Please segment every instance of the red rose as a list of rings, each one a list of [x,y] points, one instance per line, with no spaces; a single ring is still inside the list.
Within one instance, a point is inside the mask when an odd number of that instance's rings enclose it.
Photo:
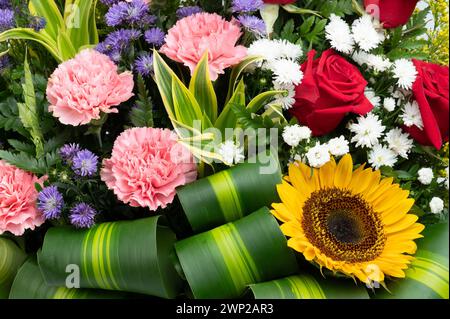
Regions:
[[[291,4],[295,2],[297,0],[262,0],[265,2],[263,3],[272,4],[278,4],[282,5]]]
[[[365,115],[373,109],[373,106],[365,96],[364,92],[367,85],[367,81],[363,77],[357,67],[350,63],[344,58],[330,49],[324,52],[320,58],[314,60],[315,53],[317,52],[313,50],[309,52],[307,61],[303,64],[301,68],[304,73],[304,77],[302,83],[296,87],[296,102],[291,110],[291,114],[295,116],[303,125],[307,125],[312,131],[315,136],[324,135],[333,131],[342,121],[347,113],[355,113],[361,115]]]
[[[364,0],[364,4],[367,12],[372,15],[379,19],[383,24],[384,28],[395,28],[402,25],[405,25],[408,21],[413,13],[418,1],[419,0]]]
[[[443,143],[449,141],[449,67],[442,66],[417,60],[412,60],[418,72],[418,76],[412,88],[414,96],[419,105],[423,122],[423,131],[416,126],[404,128],[418,142],[423,145],[431,145],[441,150]]]

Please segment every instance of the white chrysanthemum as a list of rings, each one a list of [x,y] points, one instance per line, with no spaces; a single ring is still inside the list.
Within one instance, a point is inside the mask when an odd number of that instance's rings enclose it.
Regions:
[[[320,142],[318,142],[314,147],[310,148],[308,152],[306,153],[306,157],[311,167],[318,168],[322,167],[324,165],[330,161],[331,159],[330,153],[328,149],[328,145],[324,144],[320,144]]]
[[[331,13],[330,20],[325,29],[326,34],[326,38],[330,41],[331,46],[336,50],[340,52],[348,54],[353,51],[354,43],[353,37],[351,33],[351,30],[349,26],[343,19]]]
[[[278,44],[274,41],[272,41],[268,39],[260,39],[258,40],[253,42],[249,47],[247,52],[248,56],[262,56],[265,61],[266,62],[270,62],[276,60],[280,58],[280,52]]]
[[[288,59],[293,61],[297,61],[298,60],[302,57],[303,53],[303,51],[300,45],[295,44],[283,39],[279,40],[274,40],[274,41],[278,48],[279,52],[279,59]]]
[[[379,139],[381,138],[386,128],[382,123],[378,116],[370,112],[366,117],[358,117],[358,123],[353,123],[349,125],[349,130],[355,134],[351,141],[355,143],[357,147],[366,147],[370,148],[377,144]]]
[[[307,127],[296,124],[291,126],[286,126],[283,131],[282,137],[285,142],[292,147],[296,147],[302,140],[306,140],[310,138],[312,133],[310,129]]]
[[[393,151],[386,147],[380,144],[376,145],[375,145],[369,153],[368,157],[368,161],[371,165],[373,168],[378,169],[384,166],[391,167],[392,167],[396,164],[397,160],[397,156]]]
[[[430,185],[433,180],[434,176],[433,170],[430,168],[423,168],[418,171],[418,179],[421,184],[426,185]]]
[[[444,208],[444,202],[441,198],[437,197],[433,197],[429,204],[431,211],[431,213],[435,214],[439,214],[443,212]]]
[[[301,70],[299,65],[295,62],[291,60],[285,59],[279,59],[281,60],[272,61],[269,66],[274,74],[274,82],[281,84],[290,84],[299,85],[303,78],[303,73]]]
[[[349,143],[345,138],[344,136],[339,136],[341,137],[331,139],[328,143],[328,148],[330,153],[335,156],[342,156],[348,153],[349,153]]]
[[[392,63],[388,60],[390,59],[385,58],[380,55],[368,54],[367,60],[368,64],[371,68],[377,72],[383,72],[389,69],[392,65]]]
[[[398,86],[403,89],[411,90],[413,85],[416,80],[417,74],[418,74],[417,70],[412,61],[402,58],[394,62],[393,68],[394,78],[396,78]]]
[[[377,30],[373,21],[372,17],[369,15],[365,15],[353,22],[352,28],[353,38],[354,40],[362,50],[367,51],[377,48],[380,43],[384,41],[385,37],[383,32]]]
[[[278,94],[275,96],[275,100],[270,104],[277,104],[281,105],[283,109],[290,109],[295,103],[296,102],[295,97],[295,86],[292,84],[283,84],[276,82],[274,84],[274,90],[279,91],[285,91],[288,93],[282,94]]]
[[[412,148],[414,144],[413,140],[409,138],[409,134],[405,133],[399,128],[395,128],[391,130],[386,134],[385,140],[388,144],[390,149],[395,153],[403,158],[408,159],[408,155]]]
[[[423,129],[423,121],[419,106],[417,102],[413,101],[412,103],[409,102],[405,104],[403,111],[403,112],[400,116],[404,123],[407,127],[416,126],[420,129]]]
[[[393,112],[395,110],[396,106],[396,100],[393,98],[389,97],[384,99],[383,104],[384,109],[389,112]]]
[[[245,157],[243,153],[244,152],[243,148],[242,148],[237,145],[232,141],[226,141],[220,145],[218,150],[218,154],[222,157],[223,161],[226,165],[231,166],[239,163],[245,159]]]
[[[352,58],[357,64],[361,66],[365,64],[368,65],[369,65],[369,55],[368,53],[363,51],[358,50],[353,53]]]
[[[370,87],[366,87],[365,92],[365,96],[371,103],[374,107],[374,108],[378,108],[379,107],[381,103],[381,99],[380,97],[376,95],[375,91],[371,88]]]
[[[437,179],[437,181],[439,184],[443,184],[445,185],[447,190],[449,189],[449,167],[447,167],[445,171],[446,174],[445,177],[441,177]]]

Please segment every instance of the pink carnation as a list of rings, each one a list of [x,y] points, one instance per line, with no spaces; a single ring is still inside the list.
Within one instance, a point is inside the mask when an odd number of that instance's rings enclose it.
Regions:
[[[50,103],[49,110],[55,117],[59,118],[61,123],[75,126],[87,124],[92,120],[99,120],[101,112],[108,113],[117,113],[118,109],[112,108],[127,100],[133,96],[133,75],[129,72],[118,74],[117,67],[109,57],[92,49],[87,49],[82,51],[74,58],[59,65],[50,78],[47,87],[47,98]]]
[[[177,135],[168,129],[140,128],[134,128],[124,131],[115,142],[111,159],[104,159],[101,178],[120,200],[134,207],[149,207],[153,212],[160,207],[164,208],[173,201],[178,186],[182,186],[195,180],[197,176],[197,170],[191,153],[183,146],[177,142]]]
[[[203,13],[199,13],[179,20],[174,27],[169,30],[165,40],[166,44],[159,50],[175,61],[180,62],[189,67],[192,74],[206,50],[208,50],[209,57],[209,64],[211,79],[216,80],[219,74],[223,74],[225,68],[238,64],[246,55],[247,49],[243,46],[236,46],[236,44],[242,34],[238,25],[227,21],[217,14]]]
[[[22,170],[8,164],[0,160],[0,235],[7,231],[17,236],[22,236],[26,229],[32,230],[41,225],[45,222],[45,218],[38,210],[36,204],[38,193],[35,187],[35,183],[43,184],[44,178],[39,179],[35,176]]]

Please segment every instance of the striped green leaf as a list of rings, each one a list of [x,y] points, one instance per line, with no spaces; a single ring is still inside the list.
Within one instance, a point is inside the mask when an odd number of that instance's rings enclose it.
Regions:
[[[176,243],[175,247],[181,268],[195,298],[209,299],[224,298],[236,298],[243,295],[248,285],[273,279],[292,274],[298,271],[295,256],[287,246],[286,239],[281,232],[278,224],[267,208],[263,208],[235,222],[227,224],[209,231],[189,238]]]
[[[245,96],[245,85],[243,80],[241,80],[238,85],[231,98],[225,106],[223,110],[219,116],[215,124],[215,127],[221,130],[222,134],[225,134],[225,128],[235,128],[237,120],[236,116],[231,108],[236,104],[245,107],[246,103]]]
[[[369,296],[363,284],[358,286],[354,282],[350,280],[331,278],[325,278],[310,274],[305,273],[298,275],[292,276],[268,282],[255,284],[250,286],[250,290],[255,299],[369,299]]]
[[[60,32],[57,37],[57,46],[63,60],[68,60],[72,58],[77,54],[77,50],[74,47],[71,41],[71,40],[66,33],[67,32]]]
[[[189,90],[179,79],[176,75],[172,75],[172,96],[175,113],[176,120],[184,124],[194,127],[194,121],[201,121],[203,117],[203,114],[197,101],[193,95]]]
[[[52,39],[56,41],[59,33],[65,30],[65,25],[63,17],[60,12],[57,5],[54,0],[48,0],[44,1],[40,0],[30,0],[29,5],[29,10],[32,15],[45,18],[46,24],[44,29],[49,35]]]
[[[203,111],[207,116],[209,120],[213,123],[216,121],[218,114],[218,106],[216,94],[213,87],[210,77],[208,62],[208,52],[205,53],[195,69],[194,73],[190,82],[189,89],[194,96]]]
[[[4,299],[8,297],[12,283],[20,266],[22,265],[26,258],[25,253],[14,243],[10,240],[5,238],[0,237],[0,299]]]
[[[170,119],[176,119],[174,103],[172,95],[172,78],[177,76],[175,74],[167,64],[155,49],[153,52],[153,57],[154,61],[153,65],[154,71],[154,79],[158,87],[163,103]]]
[[[186,216],[192,228],[195,232],[199,232],[211,229],[215,227],[241,218],[263,206],[268,206],[277,201],[278,197],[276,189],[276,185],[281,183],[281,171],[278,165],[279,168],[268,174],[262,174],[262,169],[266,164],[256,161],[253,163],[243,163],[192,183],[178,189],[177,194],[183,208]]]
[[[97,42],[92,43],[90,37],[91,37],[90,32],[94,32],[94,37],[97,32],[96,29],[95,20],[93,21],[92,17],[92,13],[95,12],[95,8],[98,0],[75,0],[71,8],[65,8],[65,11],[71,10],[73,12],[71,14],[69,13],[66,20],[67,30],[67,34],[70,39],[73,46],[77,51],[82,47],[91,44],[95,44],[99,41],[97,37]]]
[[[10,291],[9,299],[121,299],[127,296],[123,293],[103,290],[87,289],[71,289],[64,287],[56,287],[47,285],[45,281],[35,258],[29,258],[19,270],[15,278]]]
[[[418,250],[414,260],[409,268],[406,272],[406,278],[387,282],[386,284],[389,292],[382,288],[376,290],[370,295],[374,298],[385,299],[449,299],[449,228],[448,223],[430,226],[422,233],[425,238],[418,240]]]
[[[255,97],[247,106],[247,110],[253,113],[256,113],[262,108],[272,99],[276,96],[276,95],[285,93],[285,91],[268,91],[263,93],[262,93]]]
[[[67,227],[52,228],[46,234],[42,250],[38,255],[38,262],[47,284],[53,286],[64,286],[67,276],[66,269],[67,265],[77,265],[80,270],[80,287],[140,293],[165,298],[172,298],[177,296],[182,286],[182,280],[178,277],[171,259],[175,237],[171,230],[158,224],[160,216],[133,221],[124,221],[101,224],[89,230],[77,230]]]
[[[287,4],[289,5],[282,5],[283,9],[290,13],[295,14],[301,14],[301,15],[305,14],[309,14],[317,16],[321,18],[322,18],[321,14],[319,12],[312,10],[308,9],[300,8],[292,4]]]
[[[234,66],[231,74],[229,83],[228,92],[226,100],[228,102],[231,98],[235,92],[238,84],[239,79],[246,68],[250,66],[252,64],[263,60],[263,57],[259,56],[249,56],[239,63],[238,65]]]

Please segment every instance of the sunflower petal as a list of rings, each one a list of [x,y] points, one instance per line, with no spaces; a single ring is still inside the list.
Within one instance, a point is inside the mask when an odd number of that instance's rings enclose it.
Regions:
[[[337,166],[336,171],[334,182],[334,185],[339,188],[347,188],[351,181],[353,173],[353,163],[352,158],[350,154],[347,154],[342,158]]]
[[[390,234],[398,232],[408,228],[409,227],[416,223],[419,217],[415,215],[409,214],[399,221],[391,225],[386,226],[385,229],[386,234]]]
[[[322,189],[325,188],[330,188],[334,186],[334,180],[336,165],[334,158],[332,158],[329,162],[319,169],[319,176],[320,186]]]

